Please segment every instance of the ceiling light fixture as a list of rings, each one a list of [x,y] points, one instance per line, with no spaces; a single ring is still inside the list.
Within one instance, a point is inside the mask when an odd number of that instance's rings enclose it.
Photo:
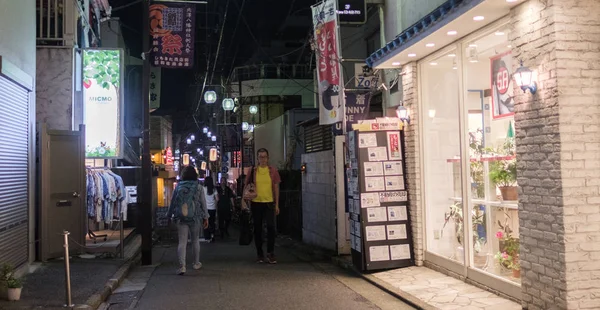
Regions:
[[[477,16],[473,17],[473,20],[476,21],[481,21],[485,19],[485,17],[483,16]]]
[[[506,0],[506,2],[511,3],[517,2],[519,0]]]
[[[497,31],[495,34],[496,36],[500,36],[505,35],[505,33],[501,31]]]
[[[472,47],[477,47],[477,45],[475,44],[469,44],[469,47],[474,48]]]
[[[416,57],[417,55],[413,53],[411,53],[407,55],[409,56],[407,57]]]
[[[452,53],[448,54],[448,57],[456,57],[456,54],[455,53]]]
[[[402,63],[398,62],[393,62],[392,65],[394,66],[398,66]]]
[[[431,62],[430,65],[435,66],[439,64],[436,62]]]
[[[433,47],[436,45],[433,43],[428,43],[427,42],[426,47]]]
[[[452,36],[457,35],[457,31],[453,30],[452,31],[448,31],[447,34],[447,35]]]

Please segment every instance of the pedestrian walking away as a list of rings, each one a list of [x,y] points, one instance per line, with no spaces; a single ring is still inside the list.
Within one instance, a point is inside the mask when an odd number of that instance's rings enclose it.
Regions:
[[[218,189],[218,194],[217,212],[219,223],[219,227],[221,238],[229,237],[229,233],[228,228],[231,221],[234,203],[234,198],[235,196],[232,190],[228,185],[228,180],[224,176],[221,180],[221,185]]]
[[[196,271],[201,268],[200,257],[200,246],[199,241],[200,225],[207,229],[209,215],[204,198],[204,192],[198,182],[198,176],[194,167],[186,166],[182,171],[181,180],[177,185],[172,197],[171,203],[167,212],[167,217],[169,221],[174,220],[178,229],[178,251],[179,268],[176,273],[183,276],[186,272],[186,254],[188,235],[191,231],[191,239],[193,254],[193,267]]]
[[[215,231],[217,212],[217,204],[219,199],[212,176],[208,176],[205,178],[203,190],[205,202],[209,215],[209,225],[204,234],[206,240],[210,240],[210,242],[215,242]]]
[[[274,252],[275,240],[275,223],[276,217],[279,213],[279,184],[281,180],[278,171],[275,167],[269,165],[269,154],[267,149],[262,148],[257,151],[258,162],[258,166],[252,168],[245,181],[245,187],[249,184],[254,184],[256,196],[251,202],[250,206],[254,224],[254,240],[257,252],[257,263],[267,262],[271,264],[276,264],[277,260]],[[264,254],[262,245],[263,241],[263,222],[266,222],[267,228],[267,252],[266,261]]]

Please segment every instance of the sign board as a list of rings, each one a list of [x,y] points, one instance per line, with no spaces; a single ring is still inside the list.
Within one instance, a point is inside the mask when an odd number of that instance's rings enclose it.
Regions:
[[[188,154],[183,154],[183,164],[184,166],[188,166],[190,163],[190,155]]]
[[[207,164],[204,160],[201,164],[201,170],[206,170]]]
[[[370,104],[371,93],[367,91],[368,92],[357,93],[359,92],[345,92],[346,100],[345,98],[346,105],[345,109],[346,113],[346,132],[352,131],[352,125],[358,123],[358,122],[367,118],[369,114],[369,110]],[[342,122],[338,122],[333,127],[333,135],[343,135],[342,126]]]
[[[363,67],[367,65],[363,63],[356,63],[355,66],[355,87],[360,88],[375,88],[378,86],[379,78],[379,74],[372,74],[368,76],[365,76],[363,72]]]
[[[150,83],[149,87],[150,91],[150,96],[149,100],[150,104],[150,112],[154,111],[160,107],[161,83],[161,67],[152,67],[150,75]]]
[[[171,147],[167,147],[166,152],[166,164],[169,165],[173,165],[174,163],[174,159]]]
[[[367,20],[367,5],[366,0],[338,0],[338,10],[339,20],[341,24],[365,24]]]
[[[215,148],[211,148],[209,154],[209,160],[213,162],[215,162],[217,159],[217,149]]]
[[[84,49],[82,54],[83,60],[83,98],[86,147],[85,154],[86,158],[115,159],[123,157],[123,148],[124,132],[123,128],[124,120],[123,101],[124,95],[123,86],[123,51],[119,49]]]
[[[194,4],[168,3],[159,3],[150,5],[150,32],[152,36],[151,62],[155,67],[172,68],[193,68],[194,62],[194,42],[196,9]]]

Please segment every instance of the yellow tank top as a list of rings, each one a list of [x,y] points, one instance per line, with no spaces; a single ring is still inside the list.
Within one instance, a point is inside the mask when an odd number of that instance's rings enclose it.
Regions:
[[[265,203],[273,202],[272,180],[271,180],[269,167],[258,167],[256,171],[256,185],[257,197],[253,200],[254,202]]]

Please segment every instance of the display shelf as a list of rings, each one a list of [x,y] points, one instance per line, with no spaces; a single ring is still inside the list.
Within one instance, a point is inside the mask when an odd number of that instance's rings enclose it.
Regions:
[[[509,209],[513,209],[518,210],[518,202],[516,201],[490,201],[482,199],[471,199],[472,202],[476,204],[481,204],[496,207],[505,207]],[[449,200],[452,201],[462,201],[462,197],[450,197]]]

